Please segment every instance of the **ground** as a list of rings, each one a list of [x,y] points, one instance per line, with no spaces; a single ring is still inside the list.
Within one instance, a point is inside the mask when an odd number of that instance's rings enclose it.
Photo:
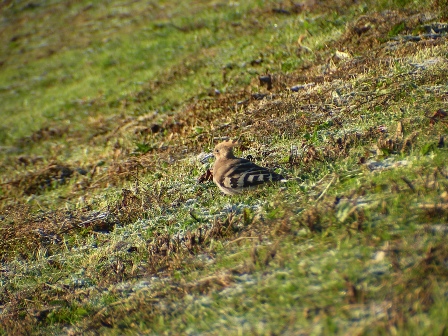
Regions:
[[[448,100],[448,5],[446,1],[306,1],[162,1],[154,2],[113,0],[105,3],[82,1],[2,2],[0,28],[0,173],[0,334],[150,334],[371,335],[447,335],[448,302],[448,154],[447,150]],[[240,141],[235,153],[286,176],[288,180],[235,196],[224,196],[206,174],[214,161],[202,163],[200,158],[225,138]]]

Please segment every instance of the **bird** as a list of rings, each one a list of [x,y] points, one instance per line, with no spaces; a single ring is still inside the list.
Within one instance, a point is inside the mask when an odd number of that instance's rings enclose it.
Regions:
[[[250,189],[267,182],[272,182],[284,180],[283,176],[258,165],[246,159],[234,157],[233,148],[239,145],[234,141],[225,141],[216,145],[212,154],[216,159],[212,169],[213,179],[214,182],[224,194],[231,195],[241,194],[246,189]]]

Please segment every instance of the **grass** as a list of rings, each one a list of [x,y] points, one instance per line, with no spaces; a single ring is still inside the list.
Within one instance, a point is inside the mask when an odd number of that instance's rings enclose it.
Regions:
[[[356,3],[339,1],[329,4],[266,2],[223,3],[203,1],[146,3],[113,1],[106,4],[50,1],[37,5],[14,2],[4,6],[0,50],[0,88],[2,124],[0,135],[0,260],[0,334],[252,334],[445,335],[447,315],[446,229],[448,196],[446,74],[448,70],[446,36],[418,39],[422,26],[446,20],[442,2],[389,1]],[[288,177],[288,181],[232,197],[222,195],[213,183],[196,181],[213,163],[202,164],[197,158],[226,136],[240,141],[237,156],[250,157]],[[271,88],[259,79],[270,74]]]

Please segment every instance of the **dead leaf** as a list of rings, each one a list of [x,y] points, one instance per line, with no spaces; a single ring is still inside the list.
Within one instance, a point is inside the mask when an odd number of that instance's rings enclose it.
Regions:
[[[213,175],[210,169],[207,169],[207,171],[197,179],[198,184],[199,183],[202,183],[210,181],[214,180],[213,179]]]
[[[442,121],[442,119],[446,118],[448,115],[448,114],[445,110],[441,109],[440,109],[436,111],[433,116],[429,117],[430,121],[430,125],[435,125],[435,123]]]

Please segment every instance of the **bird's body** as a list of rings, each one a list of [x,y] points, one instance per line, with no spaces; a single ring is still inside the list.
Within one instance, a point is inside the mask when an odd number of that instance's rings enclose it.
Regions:
[[[213,155],[215,156],[216,160],[213,167],[213,180],[218,187],[226,194],[231,195],[239,194],[245,189],[256,187],[264,183],[269,182],[279,181],[283,179],[283,176],[267,169],[268,168],[261,167],[246,159],[235,157],[232,149],[235,145],[235,143],[228,141],[219,144],[214,148]]]

